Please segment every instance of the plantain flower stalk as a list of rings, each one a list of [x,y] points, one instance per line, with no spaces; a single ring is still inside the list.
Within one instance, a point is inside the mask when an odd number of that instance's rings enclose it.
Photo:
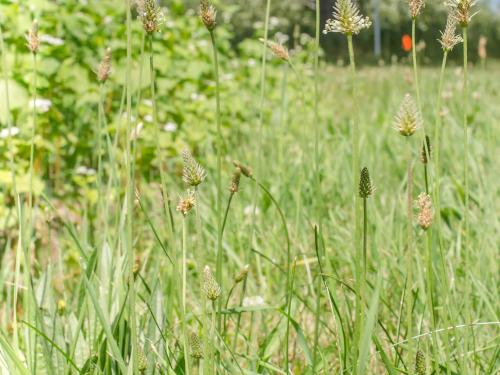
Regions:
[[[156,0],[137,0],[137,6],[139,17],[142,21],[144,30],[149,34],[159,31],[161,25],[164,21],[164,15],[159,6],[158,5]]]
[[[183,180],[186,185],[193,187],[200,185],[205,179],[207,174],[205,170],[194,158],[190,152],[186,147],[182,152],[183,166]]]
[[[431,159],[432,151],[431,144],[429,135],[428,137],[427,135],[425,138],[425,144],[422,145],[421,153],[420,158],[422,163],[426,165],[427,164],[428,164],[430,157]]]
[[[289,52],[287,48],[282,45],[282,44],[260,38],[259,40],[267,46],[271,51],[274,55],[274,56],[283,61],[288,62],[290,59]]]
[[[457,19],[453,12],[448,14],[445,30],[440,32],[442,36],[438,39],[442,47],[443,51],[450,52],[454,47],[456,45],[462,42],[463,40],[461,36],[456,34]]]
[[[469,246],[470,238],[470,211],[469,168],[469,134],[468,125],[469,121],[468,117],[469,103],[468,74],[468,26],[472,18],[477,13],[472,13],[472,9],[476,4],[478,0],[449,0],[448,5],[449,5],[462,29],[463,47],[463,63],[462,90],[463,100],[462,104],[463,126],[463,170],[464,200],[464,232],[462,245],[463,268],[468,270],[470,259],[470,250]],[[473,345],[475,332],[471,329],[465,338],[465,347],[468,351]],[[466,299],[465,303],[466,319],[468,323],[472,323],[473,319],[471,315],[471,303],[470,299]],[[471,280],[468,274],[465,277],[465,283],[464,292],[466,296],[470,293],[471,285]],[[472,372],[468,365],[464,360],[465,372]]]
[[[353,230],[354,235],[353,240],[354,250],[356,254],[356,282],[358,287],[361,291],[356,300],[356,304],[355,335],[360,335],[363,324],[365,304],[363,268],[361,262],[363,257],[361,241],[360,198],[357,193],[359,179],[360,149],[359,120],[359,116],[356,112],[353,118],[351,135],[352,167],[353,219],[354,217]],[[358,34],[362,30],[370,27],[371,23],[370,19],[361,15],[357,4],[352,0],[337,0],[333,8],[332,18],[327,20],[323,32],[325,34],[338,32],[344,34],[347,40],[349,59],[351,87],[351,97],[354,107],[358,107],[357,81],[355,57],[353,43],[353,35]],[[317,324],[315,328],[315,335],[314,342],[317,343],[319,325]],[[313,359],[313,371],[315,366],[316,361]],[[315,149],[316,157],[317,153]]]
[[[182,305],[182,324],[183,336],[184,362],[187,373],[190,373],[189,369],[190,367],[188,351],[188,339],[186,315],[187,280],[187,231],[186,216],[192,209],[196,203],[194,192],[193,190],[188,190],[187,194],[183,197],[180,198],[177,208],[177,211],[183,215],[182,226],[182,241],[181,245],[182,253],[182,289],[181,293]]]
[[[250,267],[249,264],[246,264],[238,273],[234,278],[234,279],[235,284],[237,284],[245,280],[246,280],[247,277],[249,272]]]
[[[137,352],[137,367],[138,371],[142,374],[143,373],[147,370],[147,358],[143,350],[139,348]]]
[[[365,199],[372,195],[374,191],[374,188],[371,182],[371,181],[368,168],[364,167],[361,171],[360,177],[359,188],[359,194],[361,198]]]
[[[415,361],[415,374],[418,375],[425,375],[426,373],[425,355],[424,354],[421,350],[418,350],[416,354]]]
[[[407,157],[407,224],[406,222],[407,230],[406,265],[407,279],[406,283],[407,287],[407,296],[411,296],[413,279],[412,273],[413,241],[413,201],[412,197],[413,191],[413,167],[412,150],[410,138],[420,126],[421,122],[420,114],[410,94],[406,94],[400,107],[398,112],[395,117],[394,123],[394,127],[400,134],[406,138],[408,156]],[[413,325],[412,305],[411,298],[406,298],[406,308],[407,336],[411,337]],[[407,352],[413,355],[411,343]]]
[[[243,165],[240,161],[236,160],[233,161],[234,166],[240,169],[242,174],[246,177],[252,179],[253,177],[253,170],[249,167],[245,165]]]
[[[367,202],[367,198],[373,194],[374,190],[370,177],[368,168],[364,167],[361,171],[360,175],[359,188],[359,195],[363,200],[363,288],[365,288],[367,267],[366,268],[367,256]]]
[[[176,210],[181,213],[185,216],[195,207],[196,201],[195,197],[194,192],[193,190],[188,190],[185,196],[180,197]]]
[[[203,358],[203,351],[201,341],[198,335],[194,332],[192,332],[190,336],[191,356],[195,359],[199,359]]]
[[[98,68],[97,75],[98,80],[102,83],[106,82],[108,79],[110,75],[111,71],[111,50],[110,48],[106,48],[104,56]]]
[[[428,163],[431,158],[432,149],[431,146],[430,138],[428,135],[424,135],[424,140],[422,144],[420,159],[424,166],[424,174],[426,193],[429,193],[428,170]]]
[[[433,216],[432,203],[431,197],[426,193],[421,193],[417,199],[416,204],[419,210],[417,218],[418,225],[424,230],[429,229],[432,224],[433,220]]]
[[[207,0],[201,0],[200,2],[199,11],[202,21],[207,29],[207,30],[212,31],[215,29],[216,25],[216,16],[217,12],[214,6]]]
[[[218,55],[217,43],[215,30],[216,26],[216,10],[209,0],[200,0],[199,11],[201,20],[209,32],[213,55],[213,69],[215,84],[216,135],[217,164],[216,175],[216,206],[215,208],[217,220],[217,233],[216,244],[217,248],[216,263],[216,276],[218,284],[223,286],[223,251],[222,240],[223,232],[222,185],[222,161],[223,141],[221,117],[221,99],[220,94],[221,90],[220,83]],[[218,329],[221,330],[222,322],[220,312],[222,308],[222,301],[219,299],[218,306],[219,315],[218,320]]]
[[[410,15],[412,19],[416,19],[420,14],[422,10],[425,6],[425,4],[424,0],[409,0],[408,3],[409,8],[410,12]]]
[[[34,54],[36,55],[38,53],[40,45],[40,39],[38,33],[39,26],[38,25],[38,21],[34,20],[32,23],[31,27],[26,36],[26,40],[28,49]]]
[[[205,266],[203,273],[203,291],[205,295],[209,300],[213,301],[217,300],[221,293],[221,288],[215,279],[209,266]]]
[[[421,117],[415,103],[412,98],[410,94],[407,93],[405,96],[395,117],[394,124],[394,129],[398,131],[401,135],[407,137],[413,135],[418,128],[420,127],[421,123]]]
[[[351,0],[337,0],[333,8],[332,18],[327,20],[323,33],[325,34],[333,32],[339,32],[346,35],[358,34],[363,29],[368,28],[372,25],[369,17],[365,17],[361,15],[358,6]]]
[[[459,24],[463,27],[467,27],[471,20],[473,16],[477,14],[477,12],[471,13],[473,7],[477,4],[477,0],[450,0],[446,3],[450,8],[454,14]]]
[[[232,176],[231,181],[229,188],[230,193],[233,194],[237,193],[239,190],[240,181],[241,177],[241,169],[238,167],[236,167],[234,171]]]

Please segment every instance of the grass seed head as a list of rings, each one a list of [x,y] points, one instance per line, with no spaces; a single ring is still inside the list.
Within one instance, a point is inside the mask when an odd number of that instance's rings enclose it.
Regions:
[[[187,186],[196,187],[204,181],[206,177],[206,172],[204,168],[196,161],[190,152],[186,147],[182,152],[182,157],[184,165],[183,166],[183,180]]]
[[[194,332],[192,332],[190,336],[190,338],[191,356],[196,359],[199,359],[203,358],[203,351],[201,341],[198,335]]]
[[[144,30],[149,34],[153,33],[160,30],[160,26],[164,21],[164,15],[159,6],[158,5],[156,0],[137,0],[137,6],[139,17],[142,21]]]
[[[432,201],[430,195],[425,193],[421,193],[416,200],[416,204],[419,210],[417,218],[418,225],[424,230],[427,230],[432,224],[433,220],[433,216]]]
[[[106,48],[104,56],[99,66],[97,73],[97,77],[100,82],[106,82],[110,75],[111,69],[111,50],[110,48]]]
[[[240,168],[242,174],[248,178],[253,178],[253,172],[251,168],[242,164],[241,163],[240,161],[236,160],[234,160],[233,163],[235,167]]]
[[[219,285],[215,279],[209,266],[208,265],[204,267],[203,276],[203,291],[208,299],[214,301],[219,297],[221,293],[221,289]]]
[[[147,358],[143,350],[139,348],[138,347],[137,354],[137,368],[140,373],[145,372],[147,368]]]
[[[424,0],[409,0],[408,3],[411,17],[413,18],[411,19],[416,19],[420,14],[422,10],[425,6],[425,4]]]
[[[444,32],[441,31],[441,36],[439,40],[443,50],[447,52],[451,51],[454,47],[456,45],[462,42],[463,40],[461,36],[456,34],[457,19],[453,11],[448,14],[446,26]]]
[[[258,39],[263,43],[267,44],[266,45],[277,58],[283,61],[289,61],[290,57],[287,48],[280,44],[273,41],[267,40],[267,41],[262,38]]]
[[[239,187],[241,176],[241,169],[242,168],[236,167],[234,171],[231,179],[231,183],[229,189],[229,191],[233,194],[239,191]]]
[[[36,55],[38,53],[40,45],[39,30],[38,21],[34,20],[32,23],[31,27],[26,36],[27,46],[28,48],[31,52],[32,53]]]
[[[359,185],[359,196],[362,198],[367,198],[371,195],[373,194],[374,189],[372,185],[370,177],[368,168],[364,167],[361,171]]]
[[[472,13],[472,8],[477,4],[477,0],[448,0],[447,4],[457,20],[459,24],[463,27],[467,27],[470,22],[472,18],[478,12]]]
[[[357,4],[352,1],[354,0],[337,0],[333,8],[332,18],[327,20],[323,32],[325,34],[332,32],[339,32],[348,35],[358,34],[363,29],[368,28],[372,25],[369,17],[365,17],[361,15]]]
[[[186,216],[189,212],[195,206],[196,202],[194,192],[193,190],[188,190],[186,195],[182,197],[180,197],[178,205],[177,204],[176,210]]]
[[[432,149],[430,141],[430,137],[426,135],[425,138],[425,143],[423,143],[421,153],[421,160],[423,164],[427,164],[429,160],[431,157]]]
[[[404,99],[400,106],[399,110],[395,117],[395,128],[401,135],[406,136],[410,136],[414,134],[416,130],[420,127],[421,122],[421,118],[418,110],[410,94],[406,94]]]
[[[426,373],[425,355],[424,354],[421,350],[417,350],[415,361],[415,371],[416,375],[425,375]]]
[[[249,271],[250,267],[249,264],[246,264],[238,273],[234,278],[234,282],[237,283],[239,283],[243,281],[247,278]]]
[[[201,19],[205,26],[210,32],[214,30],[216,26],[216,18],[217,12],[214,6],[207,0],[201,0],[200,2],[199,11]]]

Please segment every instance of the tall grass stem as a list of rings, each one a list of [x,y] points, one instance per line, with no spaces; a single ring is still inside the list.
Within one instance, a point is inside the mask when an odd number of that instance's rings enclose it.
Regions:
[[[219,72],[219,66],[216,39],[214,29],[210,33],[213,52],[213,63],[216,88],[216,111],[217,133],[217,141],[216,145],[217,151],[217,175],[216,179],[217,193],[216,201],[217,223],[217,246],[216,269],[216,280],[223,291],[223,259],[222,236],[222,183],[222,150],[223,144],[222,140],[221,117],[220,87]],[[217,305],[218,318],[217,323],[218,331],[221,332],[222,318],[221,312],[222,306],[222,298],[219,298]]]

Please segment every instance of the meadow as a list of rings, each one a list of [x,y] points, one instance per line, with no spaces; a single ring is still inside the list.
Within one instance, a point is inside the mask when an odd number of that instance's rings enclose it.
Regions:
[[[288,48],[277,42],[271,30],[269,8],[263,9],[262,34],[234,46],[220,5],[201,1],[198,12],[186,11],[181,0],[160,9],[154,0],[130,1],[52,3],[38,0],[34,11],[24,1],[1,4],[0,161],[0,374],[29,374],[499,374],[500,368],[499,244],[500,178],[498,171],[500,108],[500,63],[483,55],[471,62],[462,56],[468,29],[475,27],[471,0],[454,0],[450,11],[458,19],[446,35],[446,17],[442,21],[443,35],[425,48],[443,51],[443,65],[423,64],[415,45],[404,57],[369,65],[356,59],[357,34],[370,26],[350,0],[339,0],[335,20],[324,26],[316,13],[316,35],[300,34]],[[329,63],[318,45],[324,28],[345,35],[345,59]],[[411,0],[408,25],[418,26],[421,1]]]

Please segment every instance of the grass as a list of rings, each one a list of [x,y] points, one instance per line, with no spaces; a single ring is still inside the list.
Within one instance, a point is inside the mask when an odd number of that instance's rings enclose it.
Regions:
[[[204,124],[192,124],[200,134],[197,159],[209,175],[197,188],[196,215],[171,214],[167,197],[185,191],[179,171],[181,158],[165,161],[167,174],[156,170],[156,179],[147,180],[134,171],[135,146],[131,138],[134,104],[131,58],[127,59],[124,130],[117,141],[104,137],[100,211],[97,225],[81,214],[75,223],[55,207],[49,194],[33,201],[34,229],[49,231],[52,242],[39,241],[28,260],[17,231],[9,230],[0,270],[0,373],[19,374],[132,374],[235,373],[286,374],[288,369],[296,374],[331,373],[360,374],[413,373],[416,349],[423,351],[428,367],[449,374],[494,374],[499,372],[498,266],[499,220],[498,174],[496,170],[494,126],[498,125],[500,92],[491,78],[499,73],[500,65],[492,63],[485,68],[468,66],[468,90],[454,83],[464,73],[450,61],[456,52],[447,56],[449,68],[419,67],[420,100],[428,136],[435,133],[438,161],[427,164],[430,186],[441,193],[437,200],[438,218],[430,231],[424,232],[413,223],[412,204],[419,192],[427,191],[424,173],[410,173],[424,168],[414,157],[414,150],[392,128],[394,115],[404,94],[413,89],[410,61],[383,67],[358,66],[356,73],[356,100],[351,100],[353,86],[350,69],[321,63],[313,56],[306,62],[294,60],[294,74],[278,79],[287,71],[275,67],[264,50],[261,77],[241,79],[236,92],[225,91],[224,80],[218,81],[209,102],[216,104],[217,131],[209,131]],[[363,244],[352,227],[362,216],[352,210],[353,194],[358,195],[359,159],[353,163],[353,139],[377,189],[363,205]],[[255,89],[256,125],[233,121],[226,127],[228,108],[225,97]],[[217,301],[208,301],[202,291],[203,271],[208,261],[223,292]],[[227,191],[233,171],[232,158],[256,169],[252,178],[241,177],[238,192]],[[155,66],[161,63],[161,55],[153,56],[153,38],[149,38],[151,91],[154,108],[154,126],[158,128],[157,108],[165,104],[155,100]],[[201,332],[203,359],[193,360],[188,335]],[[96,143],[101,141],[106,116],[116,116],[99,105]],[[24,233],[24,209],[16,193],[19,228]],[[128,32],[126,41],[129,53],[141,43]],[[351,138],[354,110],[361,125],[355,139]],[[248,262],[250,271],[242,281],[233,279]],[[468,179],[464,179],[464,141],[468,151]],[[465,126],[471,136],[468,140],[461,119],[466,108]],[[82,198],[81,207],[93,207],[93,203]],[[41,208],[44,204],[53,219],[47,219]],[[217,150],[216,158],[204,150]],[[350,178],[356,176],[354,192]],[[214,40],[214,53],[221,52]],[[466,254],[460,250],[467,240]],[[145,368],[140,358],[145,353]]]

